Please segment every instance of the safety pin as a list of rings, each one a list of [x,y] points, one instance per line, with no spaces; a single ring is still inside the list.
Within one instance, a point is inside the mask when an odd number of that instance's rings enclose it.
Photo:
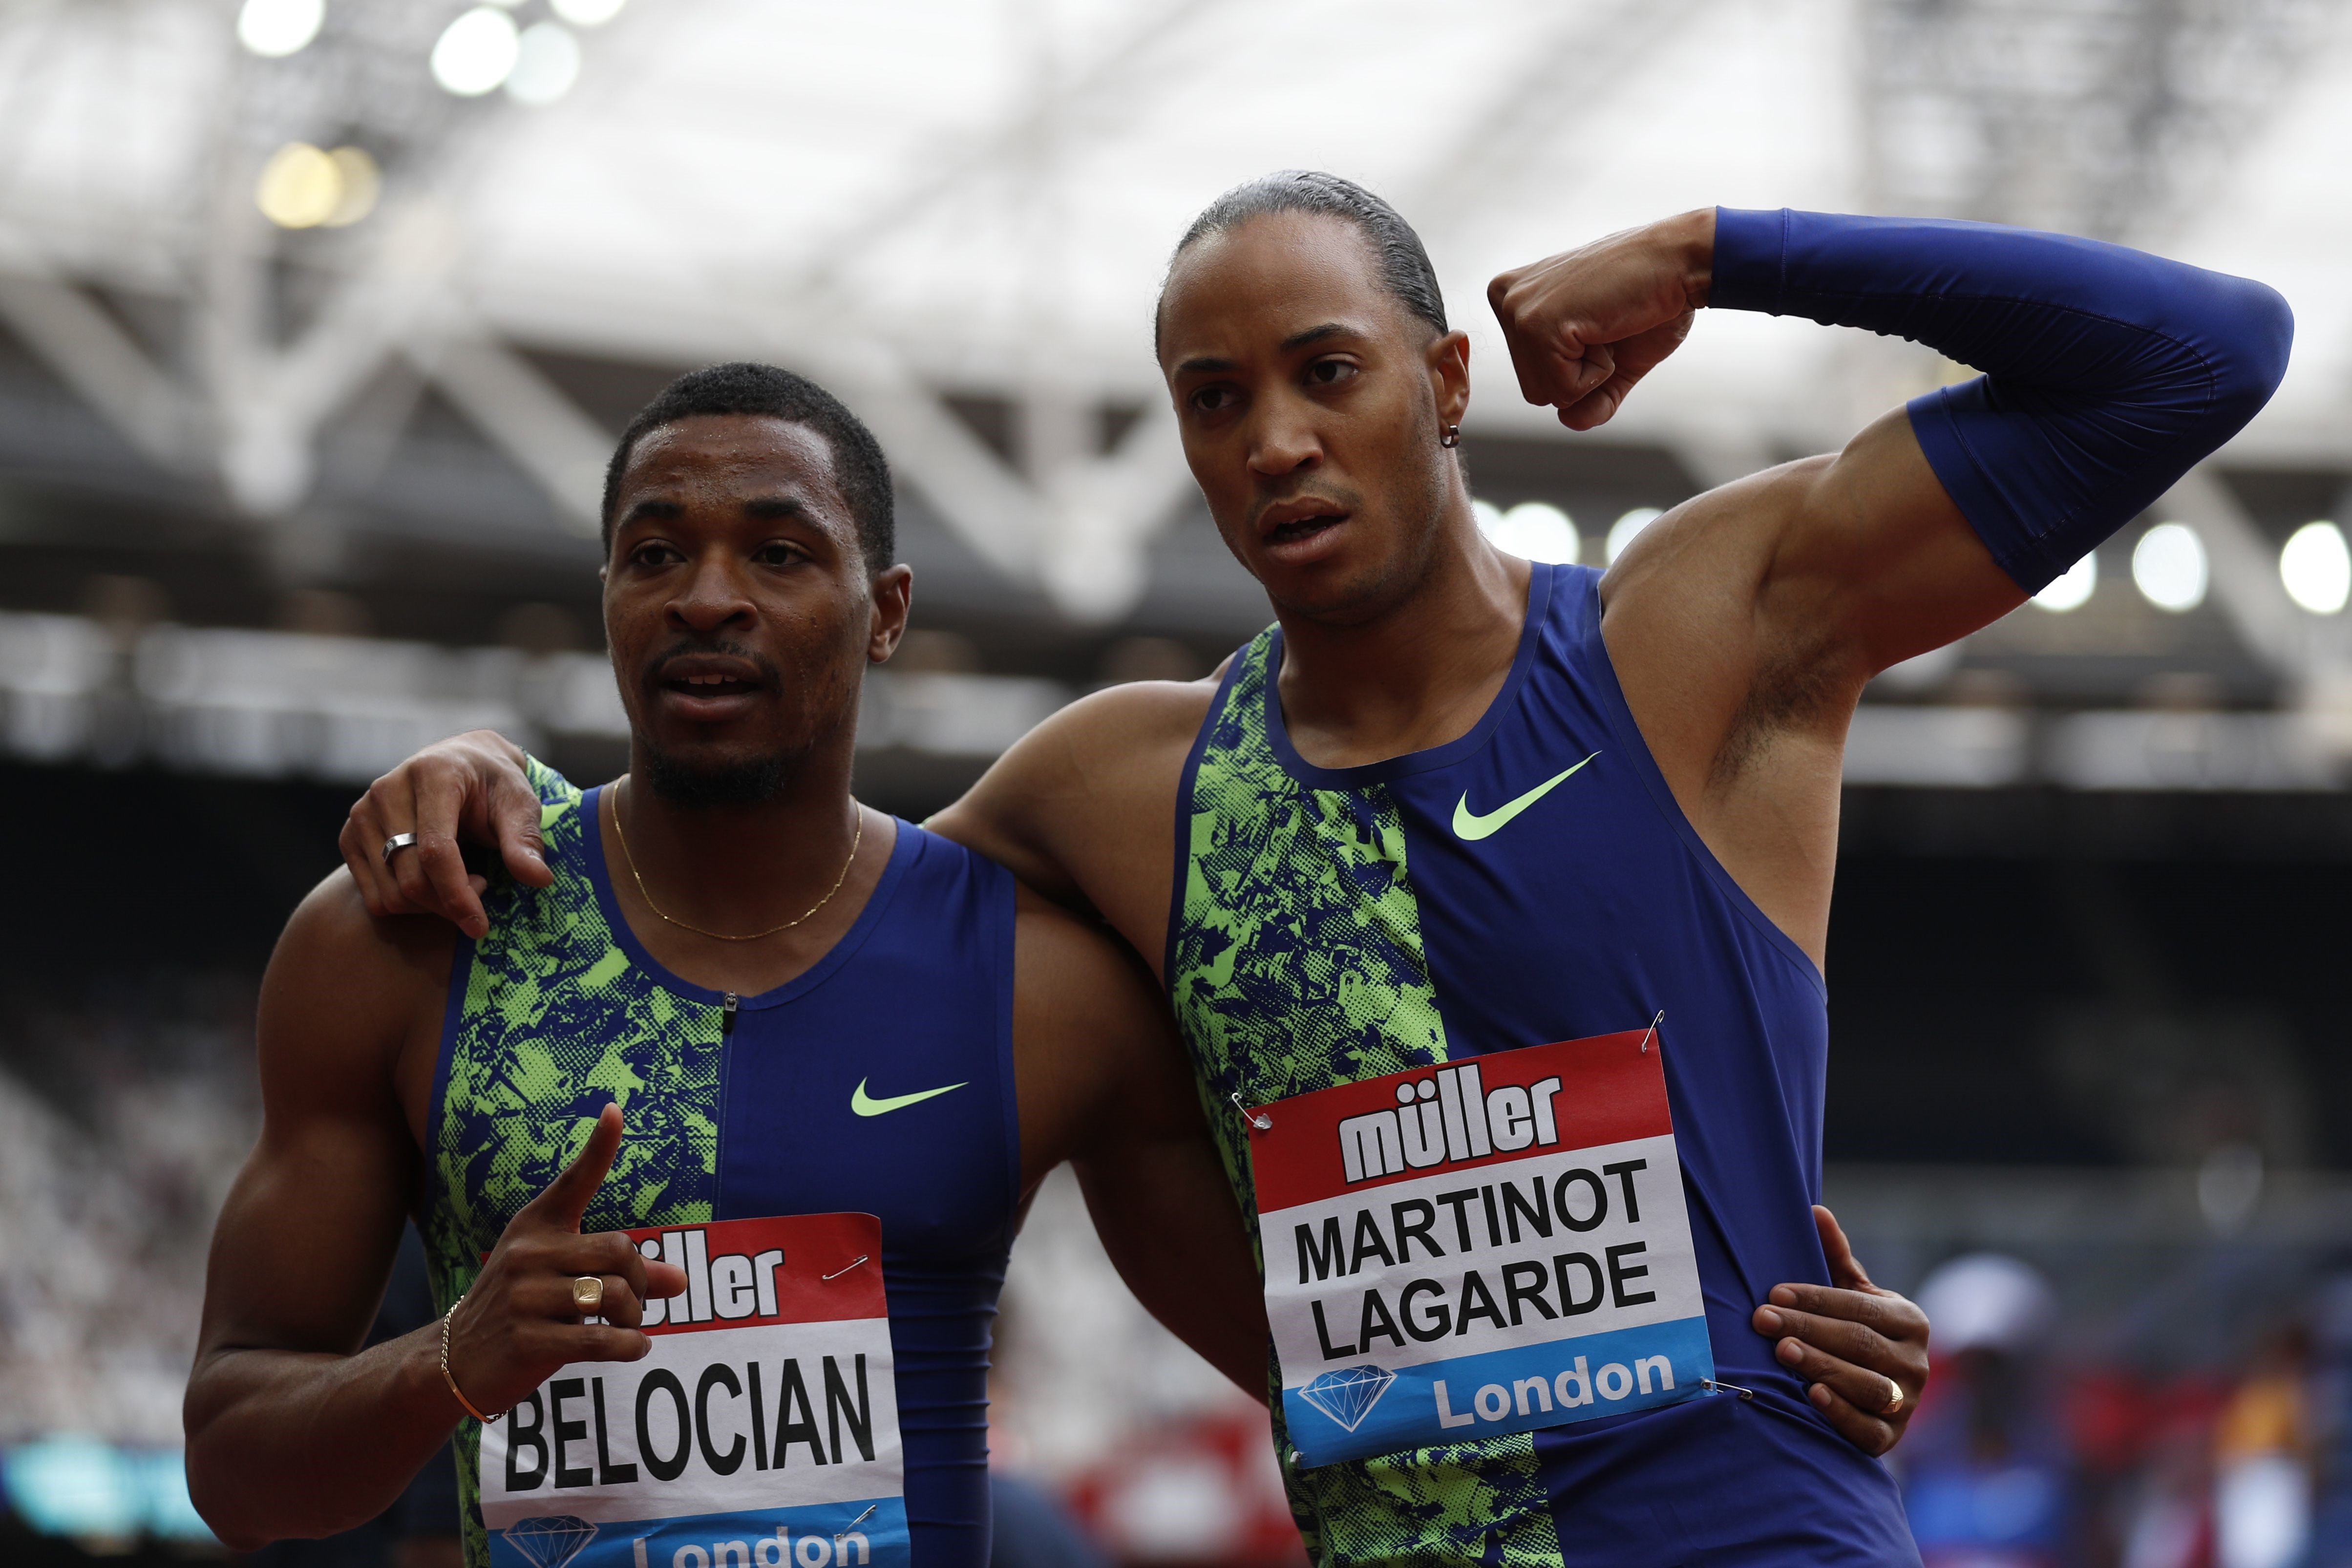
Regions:
[[[1702,1379],[1702,1386],[1712,1392],[1735,1392],[1742,1400],[1752,1401],[1755,1397],[1754,1391],[1748,1388],[1719,1382],[1711,1378]]]
[[[835,1534],[833,1539],[836,1549],[836,1556],[840,1555],[840,1549],[848,1532],[854,1530],[879,1508],[877,1503],[870,1505],[846,1526],[844,1531]]]
[[[821,1277],[821,1282],[828,1282],[869,1261],[871,1255],[863,1255],[840,1269]]]
[[[1241,1095],[1236,1089],[1229,1097],[1237,1113],[1249,1126],[1261,1132],[1270,1130],[1273,1125],[1272,1120],[1262,1111],[1253,1115],[1243,1106]]]
[[[1662,1022],[1664,1014],[1663,1008],[1656,1013],[1640,1045],[1641,1054],[1647,1054],[1651,1041],[1655,1038],[1659,1026]]]

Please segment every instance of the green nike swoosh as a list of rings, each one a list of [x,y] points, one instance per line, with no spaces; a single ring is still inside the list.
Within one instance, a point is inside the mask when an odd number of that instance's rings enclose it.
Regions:
[[[877,1116],[920,1102],[967,1086],[967,1081],[904,1095],[877,1099],[870,1097],[866,1091],[866,1080],[862,1079],[853,1093],[851,1106],[854,1112],[862,1117]]]
[[[1474,814],[1468,809],[1466,791],[1458,803],[1453,819],[1453,827],[1458,837],[1467,841],[1481,840],[1496,833],[1551,790],[1601,753],[1597,752],[1492,812],[1483,815]]]

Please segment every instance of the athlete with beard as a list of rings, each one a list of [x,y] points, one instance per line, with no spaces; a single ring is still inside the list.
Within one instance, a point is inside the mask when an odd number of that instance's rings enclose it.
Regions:
[[[870,434],[830,395],[782,370],[732,364],[683,377],[636,418],[614,457],[605,500],[604,626],[634,732],[627,774],[585,794],[541,771],[534,806],[548,878],[499,889],[469,939],[439,921],[371,917],[348,874],[331,876],[295,913],[268,970],[258,1012],[265,1128],[219,1218],[186,1416],[191,1492],[209,1525],[232,1547],[337,1531],[375,1518],[456,1429],[468,1562],[543,1564],[588,1534],[578,1567],[708,1561],[867,1562],[976,1566],[989,1561],[985,1376],[995,1300],[1022,1205],[1052,1166],[1072,1162],[1110,1255],[1148,1308],[1247,1390],[1262,1386],[1265,1328],[1248,1248],[1165,1010],[1133,956],[966,848],[857,804],[849,784],[862,670],[889,656],[906,625],[912,574],[893,561],[890,477]],[[423,1228],[440,1321],[362,1352],[407,1215]],[[798,1301],[824,1355],[728,1354],[681,1373],[664,1357],[728,1342],[690,1328],[772,1318]],[[722,1257],[723,1222],[830,1216],[770,1252]],[[887,1338],[842,1352],[839,1323],[887,1307]],[[878,1221],[879,1243],[862,1258],[822,1249]],[[886,1343],[896,1378],[867,1377]]]
[[[1844,733],[1872,674],[1998,619],[2136,515],[2257,412],[2283,374],[2292,322],[2270,289],[2116,247],[1992,226],[1708,209],[1667,219],[1501,276],[1490,290],[1525,395],[1577,430],[1601,425],[1708,307],[1768,310],[1910,337],[1988,374],[1888,413],[1843,448],[1699,495],[1653,524],[1608,573],[1514,560],[1479,536],[1455,443],[1469,395],[1468,362],[1417,237],[1377,197],[1328,174],[1280,174],[1212,205],[1179,245],[1159,307],[1157,348],[1192,469],[1227,545],[1266,589],[1277,620],[1207,683],[1126,685],[1075,703],[1019,742],[933,828],[1000,859],[1033,888],[1104,918],[1160,970],[1194,1064],[1213,1124],[1245,1215],[1262,1214],[1254,1143],[1365,1081],[1444,1062],[1443,1106],[1409,1079],[1447,1135],[1412,1161],[1449,1158],[1474,1067],[1504,1082],[1516,1052],[1613,1035],[1659,1057],[1681,1179],[1662,1194],[1686,1231],[1713,1375],[1612,1415],[1590,1396],[1633,1397],[1633,1372],[1612,1363],[1584,1382],[1479,1388],[1475,1405],[1431,1413],[1443,1440],[1315,1463],[1298,1450],[1364,1418],[1402,1358],[1427,1355],[1383,1316],[1314,1321],[1326,1357],[1370,1356],[1307,1414],[1286,1361],[1276,1436],[1300,1523],[1318,1561],[1627,1564],[1916,1563],[1894,1484],[1862,1451],[1890,1445],[1925,1375],[1925,1321],[1858,1275],[1817,1208],[1827,1026],[1822,973]],[[480,733],[429,750],[369,792],[344,838],[373,906],[478,919],[451,836],[495,837],[518,879],[539,879],[522,757]],[[1399,1208],[1394,1250],[1474,1239],[1474,1179],[1410,1228]],[[1526,1285],[1529,1313],[1598,1310],[1602,1269],[1590,1258],[1591,1300],[1570,1270]],[[1596,1082],[1536,1084],[1562,1116],[1612,1103]],[[1297,1226],[1297,1278],[1321,1273],[1341,1247]],[[1512,1088],[1493,1134],[1528,1140],[1528,1090]],[[1289,1235],[1266,1237],[1269,1295],[1289,1289]],[[1610,1274],[1614,1308],[1655,1303],[1638,1275]],[[415,829],[421,853],[373,865],[383,835]],[[1594,1194],[1570,1229],[1601,1224],[1602,1174],[1579,1170]],[[1367,1266],[1360,1230],[1342,1272]]]

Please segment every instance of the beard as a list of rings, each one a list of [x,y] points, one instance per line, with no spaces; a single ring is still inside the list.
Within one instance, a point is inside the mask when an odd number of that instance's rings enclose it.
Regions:
[[[789,758],[780,753],[708,764],[694,764],[655,748],[640,736],[637,743],[644,747],[647,767],[646,780],[657,796],[671,805],[688,809],[756,805],[774,799],[782,792],[789,770]]]

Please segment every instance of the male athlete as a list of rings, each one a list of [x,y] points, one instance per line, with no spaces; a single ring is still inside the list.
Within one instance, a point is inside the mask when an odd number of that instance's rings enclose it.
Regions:
[[[1286,173],[1237,188],[1205,211],[1180,244],[1159,306],[1157,347],[1192,468],[1228,546],[1265,587],[1278,619],[1208,684],[1122,686],[1072,705],[1017,744],[936,826],[1069,906],[1094,909],[1160,969],[1191,1051],[1213,1124],[1245,1214],[1269,1212],[1255,1149],[1363,1082],[1400,1075],[1397,1110],[1357,1106],[1355,1152],[1376,1163],[1378,1118],[1425,1117],[1408,1162],[1450,1161],[1479,1068],[1519,1098],[1488,1099],[1467,1152],[1606,1110],[1633,1068],[1517,1085],[1513,1053],[1632,1049],[1663,1079],[1680,1182],[1630,1162],[1583,1171],[1575,1206],[1527,1210],[1528,1226],[1600,1226],[1606,1202],[1673,1220],[1704,1300],[1705,1392],[1615,1363],[1420,1401],[1438,1440],[1321,1463],[1297,1448],[1376,1410],[1388,1377],[1434,1352],[1404,1338],[1491,1336],[1503,1303],[1435,1279],[1440,1253],[1495,1243],[1497,1185],[1478,1176],[1349,1243],[1344,1274],[1428,1269],[1356,1319],[1314,1320],[1337,1376],[1301,1437],[1286,1347],[1278,1437],[1302,1529],[1326,1562],[1916,1563],[1892,1481],[1837,1434],[1883,1447],[1917,1385],[1918,1319],[1903,1304],[1769,1283],[1832,1278],[1808,1203],[1817,1194],[1827,1026],[1822,976],[1843,734],[1873,673],[1999,618],[2132,518],[2260,409],[2283,373],[2292,322],[2271,290],[2109,246],[1988,226],[1706,209],[1625,233],[1498,278],[1490,292],[1526,395],[1579,430],[1602,424],[1707,306],[1790,313],[1910,337],[1989,373],[1876,420],[1837,455],[1788,465],[1693,499],[1652,526],[1608,574],[1510,559],[1478,535],[1454,443],[1469,395],[1466,339],[1449,329],[1426,254],[1402,218],[1363,190],[1327,175]],[[364,871],[372,901],[476,918],[448,835],[494,830],[517,877],[536,879],[520,754],[479,734],[441,746],[372,790],[344,837],[347,858],[415,828],[435,851]],[[1510,1296],[1508,1334],[1555,1335],[1561,1312],[1656,1313],[1668,1268],[1628,1242]],[[1299,1225],[1264,1237],[1269,1293],[1322,1276],[1340,1241]],[[1459,1313],[1395,1313],[1423,1287]],[[1655,1405],[1611,1416],[1594,1393]]]
[[[1072,1161],[1113,1259],[1150,1309],[1245,1389],[1263,1387],[1265,1331],[1253,1262],[1163,1005],[1133,956],[965,848],[856,804],[848,789],[862,669],[889,655],[906,625],[912,574],[893,562],[890,478],[871,435],[831,396],[785,371],[734,364],[683,377],[638,416],[614,458],[605,499],[605,625],[634,736],[628,773],[584,795],[545,774],[540,816],[551,880],[501,891],[472,941],[439,921],[371,918],[348,875],[333,875],[295,913],[268,970],[258,1015],[265,1129],[220,1217],[186,1418],[191,1490],[208,1524],[233,1547],[336,1531],[376,1516],[457,1428],[469,1563],[688,1567],[907,1563],[987,1562],[986,1366],[995,1300],[1022,1204],[1052,1166]],[[359,1352],[407,1214],[424,1226],[441,1321]],[[759,1232],[785,1239],[736,1247],[713,1222],[815,1215]],[[623,1228],[666,1227],[635,1246]]]

